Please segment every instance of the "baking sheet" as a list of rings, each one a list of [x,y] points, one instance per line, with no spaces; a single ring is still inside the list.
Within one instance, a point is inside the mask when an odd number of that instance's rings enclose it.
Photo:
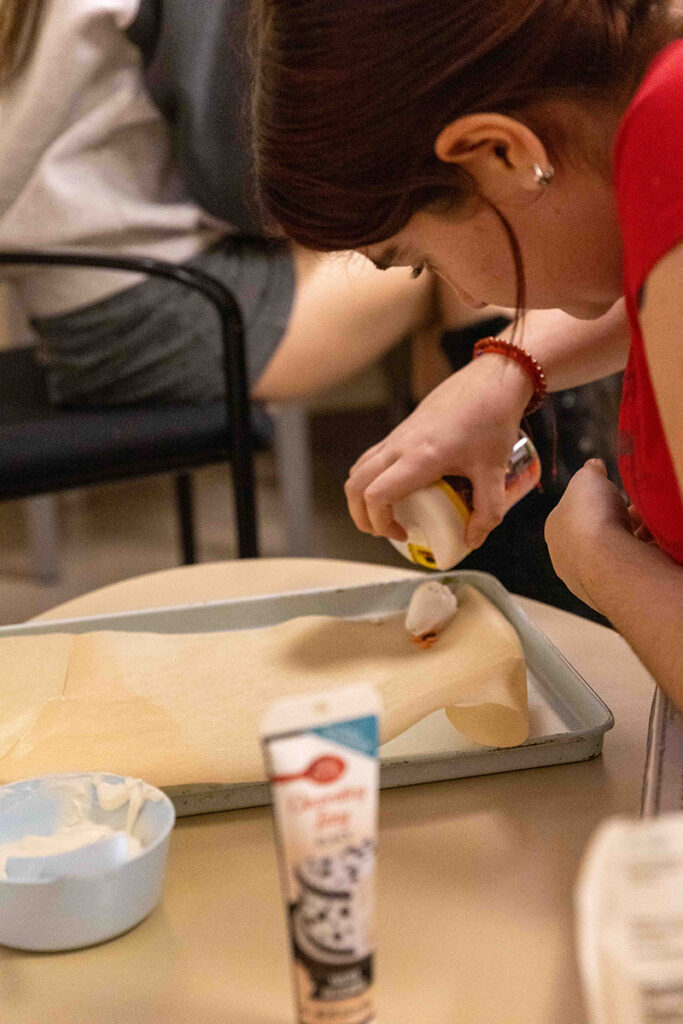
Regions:
[[[457,588],[468,582],[492,601],[517,630],[527,659],[530,724],[530,738],[519,747],[500,749],[473,744],[454,729],[443,711],[435,712],[381,748],[381,786],[385,788],[587,760],[601,753],[604,733],[615,724],[610,710],[529,618],[500,583],[489,574],[466,571],[429,574],[429,578]],[[325,588],[167,608],[0,627],[0,637],[60,632],[78,633],[104,629],[164,633],[187,633],[256,628],[274,624],[293,617],[310,614],[354,617],[381,615],[405,609],[416,586],[424,580],[411,576],[403,580],[341,588]],[[194,785],[189,779],[187,785],[166,788],[179,816],[263,805],[270,802],[267,783]]]

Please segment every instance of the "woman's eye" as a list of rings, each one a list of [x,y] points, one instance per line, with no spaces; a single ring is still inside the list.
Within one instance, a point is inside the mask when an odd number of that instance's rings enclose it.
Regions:
[[[411,273],[411,277],[414,279],[419,277],[422,272],[425,268],[424,264],[412,267]]]

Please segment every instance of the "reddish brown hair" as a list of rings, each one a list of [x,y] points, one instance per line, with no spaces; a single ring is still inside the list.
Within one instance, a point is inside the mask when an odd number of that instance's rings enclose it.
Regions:
[[[433,143],[444,125],[466,114],[491,110],[521,118],[540,135],[554,163],[561,161],[562,137],[542,113],[544,102],[560,99],[607,103],[631,93],[655,52],[677,34],[662,0],[441,0],[261,0],[255,36],[254,145],[264,214],[294,239],[319,251],[355,248],[384,240],[398,232],[418,209],[441,202],[456,210],[474,197],[474,182],[463,169],[437,160]]]

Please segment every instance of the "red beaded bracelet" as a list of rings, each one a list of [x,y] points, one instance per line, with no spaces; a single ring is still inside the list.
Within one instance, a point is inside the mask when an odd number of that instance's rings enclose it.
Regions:
[[[541,405],[546,397],[547,389],[547,382],[543,369],[532,355],[520,347],[511,342],[496,337],[486,337],[476,342],[473,351],[473,358],[477,358],[486,352],[491,352],[505,356],[514,360],[524,369],[531,379],[534,389],[533,394],[524,411],[525,416],[535,412]]]

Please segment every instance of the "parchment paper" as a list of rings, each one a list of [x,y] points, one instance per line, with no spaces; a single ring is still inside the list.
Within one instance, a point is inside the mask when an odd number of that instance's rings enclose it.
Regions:
[[[230,783],[263,780],[257,725],[264,708],[274,697],[360,682],[374,684],[383,702],[382,742],[391,739],[442,706],[457,729],[476,741],[493,746],[515,746],[528,736],[528,718],[525,662],[517,634],[501,613],[477,590],[467,585],[460,590],[458,613],[431,648],[423,651],[410,642],[401,614],[379,623],[322,617],[303,617],[258,630],[178,635],[110,632],[8,638],[0,641],[0,779],[2,783],[56,771],[100,770],[139,777],[159,786],[209,782]]]

